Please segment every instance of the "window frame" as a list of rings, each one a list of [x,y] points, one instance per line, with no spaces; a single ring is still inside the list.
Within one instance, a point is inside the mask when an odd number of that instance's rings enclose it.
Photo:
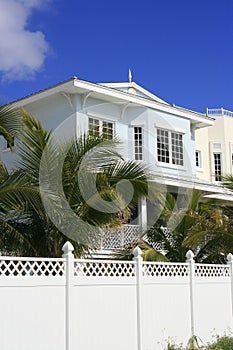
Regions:
[[[134,159],[137,161],[142,161],[144,157],[143,146],[144,141],[143,138],[143,127],[139,125],[140,126],[134,126],[133,128],[134,146]],[[136,132],[136,129],[140,129],[140,132]],[[136,135],[140,135],[139,136],[136,140]],[[141,134],[141,138],[140,140],[140,136]],[[141,145],[140,143],[141,140]],[[141,147],[141,151],[140,149]],[[137,153],[136,151],[137,149]]]
[[[215,183],[218,183],[222,181],[221,178],[224,174],[224,164],[225,160],[224,153],[224,146],[222,141],[220,140],[214,140],[210,141],[210,147],[211,165],[211,181]],[[219,178],[218,180],[216,176],[219,175],[216,173],[215,162],[215,154],[219,154],[220,156],[221,164],[221,173]]]
[[[156,159],[158,163],[161,166],[178,168],[177,167],[184,169],[185,165],[184,156],[184,132],[179,131],[175,130],[171,130],[161,127],[156,126]],[[164,147],[164,143],[160,142],[163,146],[163,147],[160,147],[161,154],[159,154],[159,150],[158,146],[159,140],[158,141],[159,133],[160,131],[163,134],[159,137],[163,137],[165,142],[165,147]],[[179,155],[183,156],[179,158],[174,157],[174,154]],[[159,159],[159,157],[164,158],[164,161]],[[178,138],[174,138],[173,135],[178,136]],[[175,151],[173,147],[177,147]],[[179,161],[178,165],[177,163],[177,158]]]
[[[203,165],[202,158],[202,151],[199,149],[195,149],[195,165],[197,170],[202,170],[203,168],[202,163]],[[199,162],[199,166],[197,163],[197,160]],[[197,158],[197,153],[198,155],[198,160]]]
[[[108,128],[108,124],[111,124],[112,128],[111,130],[112,130],[111,138],[108,139],[114,139],[112,138],[114,138],[115,131],[115,127],[114,122],[107,120],[99,118],[94,118],[96,117],[89,116],[88,119],[88,131],[91,136],[91,132],[93,129],[90,128],[90,122],[91,120],[94,122],[93,125],[98,125],[98,131],[95,132],[97,133],[92,135],[92,136],[96,136],[105,135],[105,133],[107,137],[109,135],[111,134],[109,134],[104,132],[105,127],[106,129]],[[106,126],[104,125],[105,123],[106,125]],[[107,139],[109,138],[105,137]]]
[[[213,154],[213,172],[214,170],[213,175],[215,183],[216,182],[220,182],[222,181],[223,171],[223,161],[222,152],[220,152],[214,151]],[[214,161],[216,160],[215,155],[219,155],[220,156],[219,161],[220,159],[220,173],[216,172],[216,167],[219,165]]]

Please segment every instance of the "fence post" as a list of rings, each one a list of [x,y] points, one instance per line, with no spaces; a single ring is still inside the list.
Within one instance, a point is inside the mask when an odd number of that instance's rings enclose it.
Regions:
[[[71,315],[73,304],[72,306],[73,296],[73,291],[74,261],[74,257],[73,252],[74,248],[72,244],[68,241],[69,242],[66,242],[62,248],[63,253],[65,253],[61,256],[66,259],[65,268],[66,285],[65,300],[65,319],[66,317],[65,324],[65,349],[67,350],[71,350],[71,341],[72,331],[71,333],[72,325]]]
[[[134,250],[133,253],[134,257],[133,259],[136,263],[136,274],[137,302],[137,348],[138,350],[142,350],[142,261],[143,263],[142,253],[141,249],[137,246]]]
[[[195,271],[195,267],[194,254],[190,249],[186,254],[186,261],[189,265],[189,276],[190,286],[189,284],[190,290],[190,302],[191,320],[191,337],[194,337],[195,335],[195,319],[194,300],[194,285]]]
[[[230,267],[230,271],[231,285],[231,297],[232,313],[232,317],[233,315],[233,256],[230,252],[227,256],[227,263],[228,263]]]

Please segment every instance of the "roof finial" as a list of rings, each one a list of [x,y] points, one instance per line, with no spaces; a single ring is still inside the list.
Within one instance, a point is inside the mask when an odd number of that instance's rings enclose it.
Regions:
[[[128,77],[130,84],[132,81],[132,73],[130,69],[129,68]]]

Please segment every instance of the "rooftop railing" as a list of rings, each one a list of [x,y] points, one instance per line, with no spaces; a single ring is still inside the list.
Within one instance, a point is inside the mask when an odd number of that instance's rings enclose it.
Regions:
[[[215,108],[211,109],[207,108],[206,110],[206,114],[210,116],[211,114],[211,116],[214,115],[223,115],[231,117],[233,117],[233,112],[225,109],[223,108]]]

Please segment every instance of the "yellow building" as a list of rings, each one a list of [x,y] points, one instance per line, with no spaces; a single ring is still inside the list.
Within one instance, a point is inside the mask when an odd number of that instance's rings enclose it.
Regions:
[[[215,120],[214,124],[208,127],[196,130],[195,135],[195,146],[196,144],[195,156],[197,175],[198,178],[216,183],[218,183],[224,175],[233,174],[233,112],[223,109],[225,108],[213,109],[207,109],[206,114],[214,118]]]

